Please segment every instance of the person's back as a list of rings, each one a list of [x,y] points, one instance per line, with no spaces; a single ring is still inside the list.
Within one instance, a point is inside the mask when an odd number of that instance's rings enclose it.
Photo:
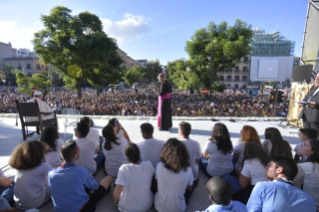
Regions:
[[[156,139],[154,138],[150,138],[139,144],[138,146],[140,150],[141,155],[141,159],[144,161],[148,161],[148,160],[152,163],[153,167],[156,167],[157,163],[161,162],[160,161],[160,155],[162,150],[165,143],[165,141]]]
[[[253,191],[247,204],[248,211],[263,211],[283,212],[285,211],[290,212],[297,211],[295,212],[304,211],[316,211],[316,207],[315,207],[313,198],[309,194],[290,184],[286,182],[278,181],[274,181],[272,182],[258,182],[255,186]]]
[[[158,184],[158,191],[155,195],[155,206],[156,210],[161,211],[185,211],[186,205],[184,199],[184,195],[187,185],[192,185],[193,181],[193,175],[190,167],[188,167],[187,171],[182,170],[176,174],[172,171],[165,168],[163,163],[161,162],[157,164],[156,171],[156,177]]]
[[[187,149],[189,153],[190,161],[190,166],[191,166],[194,178],[194,179],[197,178],[198,174],[198,162],[202,155],[200,146],[198,142],[189,138],[189,136],[191,132],[191,126],[189,123],[185,122],[181,122],[179,125],[179,135],[182,139],[179,140],[184,144]]]
[[[118,200],[118,206],[120,211],[140,212],[144,211],[148,211],[151,207],[153,203],[153,194],[150,189],[154,173],[154,169],[150,161],[140,161],[140,155],[139,150],[137,145],[133,143],[129,143],[125,148],[125,152],[127,159],[128,157],[129,164],[124,164],[120,167],[117,178],[115,182],[116,186],[114,190],[113,198],[116,203]]]
[[[121,165],[128,163],[127,158],[126,160],[124,149],[128,142],[127,141],[124,137],[122,137],[115,140],[120,144],[118,145],[111,143],[112,149],[108,150],[107,150],[104,148],[103,148],[103,152],[105,157],[105,172],[113,177],[117,177],[117,174],[119,169]],[[105,144],[105,141],[104,144],[101,146],[104,147]]]
[[[98,189],[98,184],[96,180],[89,174],[86,168],[70,165],[69,166],[63,167],[60,166],[50,171],[48,177],[48,182],[54,206],[54,211],[57,212],[80,211],[82,206],[89,200],[89,196],[86,192],[84,188],[87,188],[91,190],[95,190]]]
[[[95,140],[86,138],[77,138],[75,141],[80,149],[81,151],[81,156],[76,162],[77,166],[83,167],[86,168],[93,174],[96,172],[97,167],[94,157],[96,150],[99,146],[99,145]]]
[[[152,125],[148,123],[144,123],[140,126],[142,135],[145,140],[145,141],[139,144],[138,145],[138,146],[140,150],[140,155],[142,160],[145,161],[149,160],[152,164],[154,168],[155,168],[160,161],[160,155],[165,143],[165,141],[153,138],[153,135],[154,129]]]

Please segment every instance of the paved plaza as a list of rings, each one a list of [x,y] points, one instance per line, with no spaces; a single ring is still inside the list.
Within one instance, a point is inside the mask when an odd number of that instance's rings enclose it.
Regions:
[[[280,121],[233,121],[221,121],[227,126],[230,133],[233,144],[235,146],[240,137],[241,126],[248,125],[255,127],[261,138],[263,141],[265,128],[270,127],[277,127],[283,135],[283,138],[289,142],[293,148],[300,140],[298,136],[298,129],[288,127],[286,128],[280,127]],[[21,126],[19,121],[17,127],[15,118],[0,117],[0,167],[7,165],[10,155],[15,146],[23,142]],[[209,179],[200,171],[199,174],[200,181],[198,186],[195,190],[186,211],[204,210],[211,204],[203,184]],[[192,126],[191,138],[199,142],[202,149],[211,134],[211,130],[215,122],[208,120],[198,120],[194,119],[188,121]],[[137,118],[135,119],[120,119],[120,122],[125,129],[130,137],[132,142],[138,143],[143,141],[140,131],[140,126],[142,123],[149,122],[155,127],[157,123],[157,120],[153,118],[149,119]],[[156,130],[155,128],[154,137],[159,139],[166,140],[170,138],[178,138],[178,125],[182,118],[178,117],[179,119],[173,119],[173,128],[171,128],[169,132]],[[109,211],[118,211],[116,206],[113,203],[112,196],[113,188],[111,193],[103,198],[99,203],[96,212]],[[60,116],[59,121],[59,127],[60,137],[65,139],[72,138],[73,134],[74,125],[67,126],[66,135],[64,132],[64,126],[65,118]],[[98,129],[101,133],[103,127],[107,124],[108,118],[103,119],[100,117],[92,117],[94,122],[94,128]],[[41,212],[53,212],[52,207],[52,201],[40,209]],[[96,177],[96,178],[100,179],[105,176],[103,169],[100,169]],[[12,169],[8,169],[4,168],[6,177],[12,176]],[[27,140],[39,138],[36,134],[29,138]],[[74,119],[68,119],[68,124],[77,120]],[[155,211],[153,208],[149,211]]]

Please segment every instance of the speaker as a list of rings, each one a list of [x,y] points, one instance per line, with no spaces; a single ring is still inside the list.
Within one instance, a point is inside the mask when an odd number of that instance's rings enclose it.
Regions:
[[[305,82],[310,83],[312,74],[313,66],[314,65],[302,65],[298,66],[293,66],[292,76],[291,81],[296,82]]]

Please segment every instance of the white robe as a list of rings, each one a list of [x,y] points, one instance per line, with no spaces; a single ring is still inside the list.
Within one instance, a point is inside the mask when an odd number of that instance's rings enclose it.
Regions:
[[[37,100],[40,112],[52,112],[56,110],[55,106],[54,108],[49,107],[49,105],[43,101],[36,97],[34,97],[34,98],[28,101],[29,102],[31,103],[32,101],[34,104],[35,100]],[[42,115],[42,120],[46,120],[55,118],[54,114],[48,115],[43,115],[42,113],[41,117]],[[36,117],[26,117],[26,122],[39,121],[38,117],[34,116]]]

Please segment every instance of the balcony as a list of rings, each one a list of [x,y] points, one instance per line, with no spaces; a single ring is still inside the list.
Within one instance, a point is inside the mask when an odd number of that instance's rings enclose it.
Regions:
[[[232,81],[232,79],[231,78],[227,78],[226,81]]]
[[[238,81],[237,82],[241,80],[239,78],[235,78],[234,81]]]
[[[239,73],[240,71],[241,70],[237,69],[233,71],[236,73]]]
[[[248,69],[244,69],[243,72],[244,73],[248,73],[250,71]]]
[[[248,79],[247,78],[243,78],[242,81],[248,81]]]

